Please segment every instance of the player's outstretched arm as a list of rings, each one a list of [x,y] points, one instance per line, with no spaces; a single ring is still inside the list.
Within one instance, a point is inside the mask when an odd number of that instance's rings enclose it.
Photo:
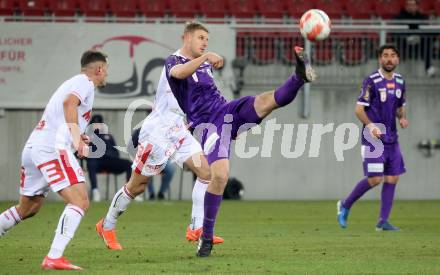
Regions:
[[[71,134],[74,147],[77,150],[80,157],[87,157],[88,148],[85,142],[81,136],[80,130],[78,126],[78,111],[77,109],[81,102],[77,96],[71,94],[66,97],[63,103],[64,114],[66,122],[68,125]]]
[[[365,111],[365,107],[363,105],[357,104],[356,106],[355,113],[358,118],[371,132],[376,138],[380,138],[381,133],[382,134],[380,130],[368,117]]]
[[[188,77],[194,73],[200,66],[202,64],[207,61],[208,62],[213,65],[214,68],[217,69],[221,68],[223,65],[223,58],[215,53],[209,52],[184,64],[180,64],[173,67],[170,72],[171,76],[178,79],[184,79]]]

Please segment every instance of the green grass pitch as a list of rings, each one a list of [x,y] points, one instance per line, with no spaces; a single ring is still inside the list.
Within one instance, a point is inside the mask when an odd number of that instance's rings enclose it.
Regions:
[[[217,222],[216,233],[225,238],[225,243],[215,247],[211,258],[195,258],[196,245],[185,241],[184,237],[191,207],[190,202],[159,202],[133,203],[118,222],[118,237],[125,250],[115,252],[107,250],[95,233],[94,224],[106,211],[109,202],[93,204],[80,225],[75,237],[64,255],[74,263],[84,268],[86,274],[258,274],[265,273],[288,274],[440,274],[440,201],[396,201],[390,221],[402,228],[402,232],[374,232],[379,206],[379,201],[361,201],[353,207],[347,229],[343,230],[338,227],[335,217],[335,201],[254,202],[250,201],[233,202],[224,201]],[[45,273],[53,274],[59,272],[43,272],[40,268],[40,263],[48,251],[59,216],[63,208],[63,203],[47,203],[36,217],[24,222],[9,232],[4,238],[0,238],[0,274],[30,274]],[[0,208],[3,212],[10,204],[2,201]]]

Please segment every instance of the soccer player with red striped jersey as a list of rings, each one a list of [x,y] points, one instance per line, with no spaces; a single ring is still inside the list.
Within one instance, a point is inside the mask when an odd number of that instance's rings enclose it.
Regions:
[[[50,190],[59,194],[66,201],[66,206],[59,220],[50,250],[42,264],[42,269],[80,270],[81,268],[72,264],[63,257],[64,250],[74,235],[89,204],[83,171],[73,154],[76,150],[81,158],[87,156],[89,138],[83,134],[89,122],[93,104],[95,87],[105,85],[108,65],[106,55],[96,51],[86,51],[81,57],[81,73],[62,83],[52,96],[44,110],[43,116],[25,144],[22,154],[21,178],[19,203],[0,214],[0,236],[2,236],[13,227],[22,221],[37,214]]]

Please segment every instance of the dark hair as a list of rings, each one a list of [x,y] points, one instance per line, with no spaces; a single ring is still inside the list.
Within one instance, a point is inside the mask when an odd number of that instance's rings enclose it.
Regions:
[[[83,68],[89,64],[94,62],[101,61],[106,63],[107,61],[107,55],[101,52],[93,50],[89,50],[85,52],[84,52],[81,58],[81,68]]]
[[[93,115],[90,121],[90,124],[97,123],[103,123],[103,116],[100,114],[95,114],[97,115]]]
[[[184,34],[189,33],[191,33],[197,30],[202,30],[207,32],[208,33],[209,33],[208,29],[203,25],[200,23],[196,21],[185,22]]]
[[[380,46],[377,51],[377,55],[379,58],[383,54],[384,50],[389,49],[393,50],[397,55],[399,58],[400,54],[400,53],[398,49],[395,45],[391,44],[385,44],[381,46]]]

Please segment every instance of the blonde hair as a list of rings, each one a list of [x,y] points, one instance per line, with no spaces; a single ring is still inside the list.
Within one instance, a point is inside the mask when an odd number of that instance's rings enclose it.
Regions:
[[[197,30],[202,30],[208,33],[209,33],[208,29],[203,25],[200,23],[196,21],[185,22],[184,34],[189,33],[191,33]]]

